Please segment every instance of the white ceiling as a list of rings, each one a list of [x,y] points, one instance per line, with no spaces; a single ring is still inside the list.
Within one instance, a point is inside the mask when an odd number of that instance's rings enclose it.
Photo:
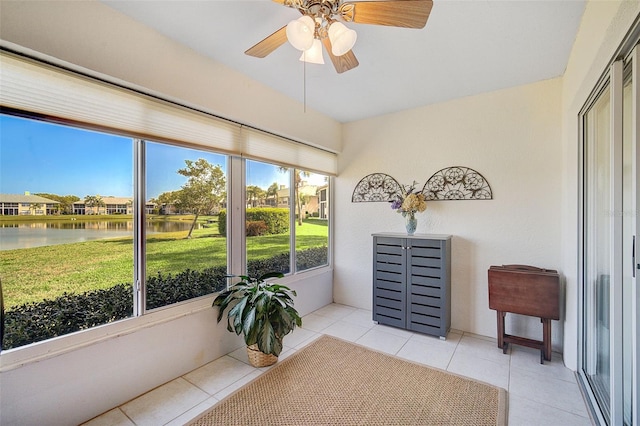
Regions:
[[[205,0],[101,0],[106,4],[178,42],[248,76],[341,122],[347,122],[462,97],[561,76],[565,69],[585,5],[585,0],[504,0],[435,0],[431,14],[424,29],[407,29],[374,25],[346,24],[359,34],[353,51],[361,65],[342,74],[337,74],[326,53],[324,65],[305,64],[297,60],[301,53],[286,43],[264,59],[247,56],[244,51],[290,21],[300,16],[299,12],[269,0],[239,0],[227,1]]]

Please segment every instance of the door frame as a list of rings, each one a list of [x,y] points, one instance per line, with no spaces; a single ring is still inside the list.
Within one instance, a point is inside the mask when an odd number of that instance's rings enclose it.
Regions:
[[[632,226],[633,241],[623,241],[622,221],[624,216],[622,201],[623,93],[625,64],[632,63],[632,117],[638,117],[640,110],[640,46],[636,44],[626,56],[611,63],[601,78],[578,115],[579,155],[578,159],[579,185],[578,189],[579,213],[578,222],[579,226],[578,291],[578,381],[586,396],[594,419],[600,424],[624,424],[623,347],[623,275],[622,250],[623,244],[634,244],[633,253],[639,253],[640,207],[640,118],[633,123],[631,136],[633,163],[632,202],[635,220]],[[588,183],[585,157],[586,115],[607,88],[609,88],[611,121],[610,138],[611,199],[610,204],[612,219],[609,225],[612,242],[610,256],[611,273],[609,290],[610,304],[609,318],[610,330],[610,396],[608,416],[600,410],[595,394],[584,371],[590,367],[585,365],[584,352],[585,335],[593,332],[588,328],[585,303],[589,295],[585,293],[587,261],[586,232],[592,232],[585,220]],[[632,389],[637,389],[640,383],[639,360],[640,327],[639,323],[640,291],[638,287],[640,280],[640,256],[635,256],[632,264],[635,268],[632,284],[631,332],[632,342]],[[638,392],[632,395],[631,408],[631,424],[639,425],[638,409],[640,405]]]

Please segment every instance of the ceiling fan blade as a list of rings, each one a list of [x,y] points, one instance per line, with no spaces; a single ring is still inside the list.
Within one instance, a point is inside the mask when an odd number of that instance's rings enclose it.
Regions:
[[[340,12],[344,20],[356,23],[381,25],[411,28],[422,28],[425,26],[433,5],[433,0],[380,0],[376,1],[368,1],[349,3],[345,3],[340,6]]]
[[[245,52],[247,55],[256,57],[261,58],[265,57],[283,44],[287,41],[286,30],[286,26],[284,26],[276,31],[247,50]]]
[[[359,63],[352,50],[348,51],[348,52],[341,56],[337,56],[333,55],[331,43],[328,37],[322,38],[322,42],[337,72],[342,73],[358,66]]]

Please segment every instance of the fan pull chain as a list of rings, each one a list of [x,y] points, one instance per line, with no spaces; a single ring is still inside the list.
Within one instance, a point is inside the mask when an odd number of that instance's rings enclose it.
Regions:
[[[306,113],[306,61],[307,60],[303,61],[303,113],[307,114]],[[306,51],[304,54],[306,55]]]

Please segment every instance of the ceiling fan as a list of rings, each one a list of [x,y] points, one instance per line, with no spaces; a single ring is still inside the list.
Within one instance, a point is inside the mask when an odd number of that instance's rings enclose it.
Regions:
[[[342,22],[391,26],[409,28],[421,28],[425,26],[433,5],[433,0],[383,0],[351,2],[340,0],[272,0],[278,3],[298,10],[304,16],[290,22],[247,50],[245,54],[261,58],[265,57],[287,41],[303,53],[300,59],[307,62],[324,63],[322,57],[322,44],[326,50],[337,72],[342,73],[358,66],[358,61],[351,49],[356,42],[356,32],[346,27]]]

